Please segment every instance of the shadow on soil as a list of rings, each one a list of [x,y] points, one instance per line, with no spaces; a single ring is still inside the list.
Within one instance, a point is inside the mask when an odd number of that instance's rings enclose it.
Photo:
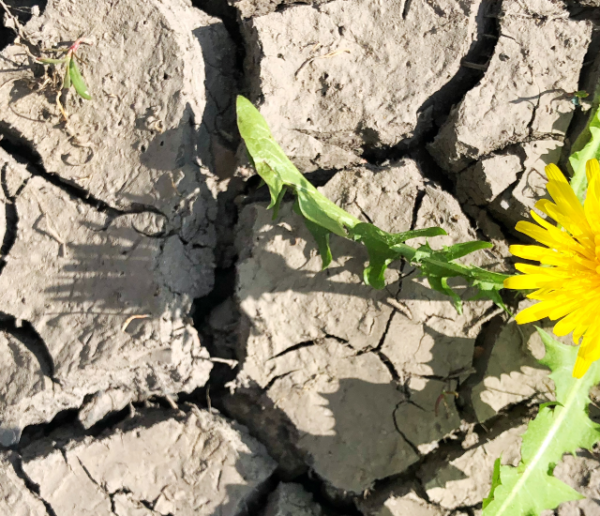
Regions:
[[[283,376],[274,379],[267,390],[252,384],[230,397],[223,385],[237,373],[224,366],[216,366],[209,385],[216,406],[248,427],[280,464],[276,479],[301,481],[332,514],[359,515],[353,500],[360,492],[343,493],[334,489],[325,494],[325,484],[311,475],[315,470],[348,486],[360,485],[376,471],[375,480],[401,475],[414,476],[424,457],[417,447],[441,439],[458,426],[461,413],[444,393],[457,388],[445,374],[437,374],[436,356],[447,356],[449,346],[476,346],[475,339],[445,335],[425,325],[425,331],[433,341],[430,363],[433,372],[420,388],[403,375],[401,380],[375,382],[367,378],[329,376],[326,365],[312,376],[305,371],[286,371]],[[240,359],[242,367],[247,355],[247,334],[239,329],[252,329],[252,323],[243,313],[237,314],[229,298],[236,293],[232,275],[235,256],[232,228],[237,221],[237,207],[233,200],[246,186],[233,176],[236,141],[233,119],[233,94],[227,103],[218,104],[210,100],[201,122],[185,118],[185,128],[172,134],[184,134],[194,139],[199,160],[224,183],[216,195],[218,244],[216,249],[219,275],[214,289],[208,296],[196,300],[196,324],[213,357]],[[95,245],[69,246],[73,262],[63,270],[65,279],[49,289],[52,295],[79,305],[89,302],[104,309],[117,310],[126,307],[122,298],[102,295],[126,290],[146,281],[155,258],[155,249],[107,238]],[[290,266],[282,256],[253,244],[254,252],[262,252],[261,274],[279,278],[268,287],[258,281],[250,285],[237,300],[242,307],[248,299],[256,300],[300,286],[306,295],[319,292],[331,297],[342,311],[347,298],[369,299],[377,306],[390,308],[380,294],[361,282],[366,255],[361,246],[334,238],[333,253],[346,258],[344,265],[317,272]],[[263,244],[278,239],[293,245],[300,239],[309,239],[303,253],[306,262],[314,258],[314,245],[308,235],[289,231],[283,223],[298,225],[291,215],[261,234]],[[197,32],[207,64],[205,83],[208,90],[222,88],[217,76],[211,75],[214,67],[220,67],[213,57],[214,33],[210,27]],[[410,289],[410,295],[397,285],[389,288],[387,294],[399,301],[450,301],[421,286]],[[158,163],[169,134],[158,135],[149,147],[147,159]],[[228,325],[217,328],[208,324],[211,316],[223,303],[228,303]],[[301,410],[318,413],[321,427],[317,432],[300,429],[307,420]],[[448,441],[438,454],[439,463],[462,451],[460,443]],[[213,513],[226,515],[242,486],[226,486],[230,499]],[[205,408],[211,393],[202,388],[186,398]],[[285,382],[291,386],[289,399],[278,400],[273,394]],[[92,430],[100,438],[111,433],[115,420]],[[353,283],[338,280],[339,274],[348,271],[354,274]],[[357,352],[343,358],[349,363],[367,357]],[[422,487],[414,479],[402,478],[422,495]],[[422,405],[411,399],[409,391],[430,402]],[[249,245],[238,249],[242,260],[251,250]],[[142,295],[135,301],[141,311],[147,299]],[[405,344],[416,353],[415,344],[408,336]],[[452,480],[466,477],[456,468]],[[84,276],[91,272],[96,276],[92,280]],[[345,343],[340,340],[336,346],[348,348]],[[90,231],[102,232],[102,228],[91,227]],[[322,347],[322,343],[315,341],[310,346]],[[301,316],[288,307],[291,316]]]
[[[284,204],[277,222],[254,228],[243,219],[250,212],[261,213],[265,205],[248,206],[240,221],[237,248],[239,253],[238,272],[245,276],[237,282],[235,297],[241,308],[237,325],[229,319],[227,332],[220,332],[218,325],[207,328],[211,342],[211,355],[239,359],[242,367],[252,350],[247,349],[254,336],[270,334],[273,348],[264,364],[265,372],[276,366],[277,373],[264,389],[251,381],[233,395],[215,385],[214,402],[219,409],[249,427],[279,463],[279,478],[288,481],[300,478],[309,470],[318,477],[334,479],[349,492],[329,488],[320,495],[335,507],[349,511],[362,493],[347,486],[361,485],[362,479],[375,477],[377,486],[385,479],[402,479],[398,486],[410,486],[425,498],[422,485],[434,479],[436,467],[421,473],[420,466],[426,461],[449,468],[445,473],[445,483],[467,478],[461,470],[448,465],[448,461],[466,452],[459,443],[465,434],[458,430],[461,418],[477,424],[471,405],[471,390],[464,389],[447,373],[448,365],[442,357],[450,357],[455,350],[468,350],[473,357],[474,373],[461,376],[462,384],[471,386],[483,379],[498,330],[506,321],[500,315],[485,324],[478,339],[444,333],[422,321],[423,336],[434,342],[423,365],[432,370],[428,376],[414,379],[387,363],[393,380],[370,380],[360,366],[352,365],[370,353],[352,349],[353,342],[335,336],[294,344],[282,352],[279,341],[287,342],[286,319],[297,324],[314,325],[314,316],[294,309],[285,295],[278,301],[278,294],[294,292],[301,296],[320,295],[328,299],[326,317],[341,317],[354,298],[366,299],[380,309],[389,309],[388,296],[400,302],[450,303],[449,299],[414,281],[414,276],[406,277],[401,284],[389,285],[385,296],[361,282],[367,252],[360,245],[332,236],[332,254],[344,264],[334,263],[327,270],[319,271],[309,265],[316,258],[316,246],[298,217]],[[266,297],[281,304],[278,314],[280,325],[265,327],[260,317],[269,317],[258,309],[259,317],[252,322],[244,312],[246,306],[254,307]],[[480,446],[523,419],[523,413],[502,418],[513,423],[491,428],[489,432],[481,425],[476,426]],[[418,353],[421,343],[408,333],[405,338],[395,336],[397,346],[405,346],[407,355]],[[338,346],[349,350],[349,356],[329,355],[328,338],[337,340]],[[417,448],[440,441],[442,445],[430,454]],[[345,328],[345,334],[360,334],[360,321],[355,321],[355,327]],[[233,373],[223,368],[212,379],[223,373],[223,382],[233,379]],[[468,289],[458,289],[466,303],[474,293]],[[228,299],[214,313],[225,307],[233,313],[235,305]],[[342,374],[336,373],[335,368],[341,362],[349,364]],[[294,254],[294,259],[275,251],[274,241],[277,249]],[[339,279],[347,272],[352,272],[352,279]],[[373,352],[379,352],[386,334]],[[454,430],[458,439],[446,438]],[[237,330],[237,337],[231,338],[231,328]],[[316,371],[310,367],[320,357]],[[512,372],[502,370],[498,377]],[[397,311],[395,317],[406,317]],[[486,346],[484,356],[479,348]],[[310,432],[311,425],[319,429]]]

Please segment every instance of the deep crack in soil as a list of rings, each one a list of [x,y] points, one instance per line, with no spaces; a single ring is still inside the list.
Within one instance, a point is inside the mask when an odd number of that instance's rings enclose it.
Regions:
[[[479,25],[477,32],[479,36],[463,59],[463,64],[459,70],[448,82],[421,105],[416,112],[421,113],[414,132],[417,136],[406,140],[392,147],[363,146],[362,157],[372,164],[379,165],[386,162],[393,162],[405,157],[411,157],[419,162],[423,157],[423,150],[427,143],[431,142],[455,105],[462,100],[465,94],[476,86],[484,76],[490,59],[493,54],[499,35],[498,24],[496,16],[499,12],[502,0],[484,0],[480,6],[480,11],[477,16]],[[446,182],[444,174],[433,173],[430,178],[429,173],[430,167],[422,167],[423,173],[432,180]]]
[[[443,87],[419,107],[420,117],[415,132],[418,136],[391,147],[365,145],[362,150],[370,168],[379,168],[384,164],[411,157],[418,163],[426,178],[441,185],[444,190],[454,193],[454,184],[432,158],[425,147],[435,136],[452,109],[484,76],[498,37],[497,15],[501,1],[489,0],[482,3],[478,39],[464,59],[464,66]],[[477,423],[470,400],[472,387],[482,380],[498,333],[506,320],[500,315],[483,324],[474,346],[482,350],[474,360],[475,372],[459,385],[457,406],[462,417],[474,425],[480,444],[492,440],[506,430],[518,426],[531,417],[532,411],[529,400],[507,407],[489,422]],[[88,430],[83,429],[78,419],[78,408],[59,412],[49,423],[26,426],[20,444],[14,448],[21,451],[34,443],[61,434],[66,443],[88,436],[96,437],[107,434],[128,419],[135,410],[143,410],[151,406],[165,412],[171,410],[170,400],[154,396],[145,402],[131,404],[121,410],[110,412]],[[235,299],[237,256],[228,255],[223,251],[216,265],[214,288],[207,294],[194,300],[193,314],[194,324],[211,356],[226,359],[237,358],[235,347],[220,346],[218,337],[209,322],[213,310],[228,300]],[[420,454],[418,461],[400,474],[377,480],[370,497],[383,499],[391,493],[398,493],[413,489],[426,503],[430,501],[424,486],[428,478],[424,472],[434,470],[466,452],[461,445],[467,433],[461,429],[454,436],[441,440],[437,449],[424,455]],[[268,497],[280,482],[299,482],[331,516],[359,516],[363,514],[349,498],[335,497],[327,482],[309,469],[307,459],[303,457],[305,469],[291,478],[278,471],[268,479],[253,499],[248,501],[246,512],[248,516],[258,514],[266,507]],[[45,170],[40,156],[25,142],[1,128],[5,138],[0,137],[0,146],[19,162],[24,163],[31,174],[40,177],[96,210],[107,214],[111,219],[126,213],[159,212],[156,208],[140,205],[125,213],[92,196],[89,192]],[[236,415],[225,408],[224,399],[230,395],[225,385],[236,377],[238,371],[225,364],[215,363],[207,385],[189,393],[181,393],[176,397],[183,408],[187,402],[206,410],[213,406],[235,419]],[[193,4],[205,12],[222,20],[237,48],[236,65],[238,88],[243,91],[253,79],[244,75],[243,64],[246,53],[239,14],[226,0],[195,0]],[[44,374],[53,380],[54,363],[46,345],[30,323],[17,321],[14,317],[1,316],[0,329],[16,337],[34,354]],[[267,189],[258,189],[259,178],[255,176],[248,180],[236,183],[219,201],[220,213],[226,213],[234,227],[237,223],[238,209],[248,204],[268,201]],[[15,240],[18,215],[13,201],[17,195],[8,195],[3,176],[2,185],[7,200],[6,207],[7,230],[0,252],[4,256],[8,255]],[[373,351],[389,371],[394,381],[400,381],[399,375],[393,363],[380,349],[390,328],[393,311],[378,346]],[[598,23],[600,10],[572,5],[568,8],[573,19],[588,19]],[[317,186],[324,185],[341,170],[319,170],[305,175]],[[40,488],[26,476],[17,460],[15,470],[30,491],[39,497]],[[314,345],[314,341],[303,341],[275,354],[273,358]],[[7,28],[0,26],[0,51],[14,40]],[[425,192],[420,190],[413,209],[411,229],[414,228]],[[238,417],[252,428],[254,437],[268,446],[267,438],[256,426]],[[233,246],[230,235],[222,234],[216,248],[227,249]],[[595,34],[588,52],[590,59],[600,46],[600,38]],[[59,516],[46,501],[42,500],[49,516]],[[454,508],[471,515],[478,506]],[[582,73],[581,84],[591,81],[585,74],[593,74],[587,69]],[[295,5],[279,4],[277,11],[293,9]],[[22,23],[26,23],[27,13],[20,10],[17,14]],[[243,402],[252,403],[253,399],[234,394]],[[406,0],[405,18],[411,7],[411,0]],[[275,375],[265,390],[282,377]],[[292,440],[283,430],[282,439]],[[432,374],[428,379],[442,379]]]
[[[34,176],[42,177],[44,180],[66,192],[71,198],[76,199],[90,206],[101,213],[106,213],[109,217],[108,226],[116,216],[148,212],[163,215],[157,208],[148,205],[132,204],[132,208],[127,210],[121,210],[113,207],[102,200],[93,197],[87,190],[76,184],[68,181],[62,178],[58,175],[47,171],[43,166],[41,156],[33,149],[29,143],[21,140],[9,131],[4,125],[0,123],[0,148],[2,148],[18,162],[26,165],[28,171]]]

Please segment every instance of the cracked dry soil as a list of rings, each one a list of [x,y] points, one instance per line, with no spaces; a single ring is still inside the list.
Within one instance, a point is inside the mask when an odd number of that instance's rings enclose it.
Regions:
[[[593,89],[600,76],[599,40],[600,2],[587,0],[114,0],[13,0],[7,2],[23,28],[18,40],[5,16],[0,36],[0,516],[477,516],[487,493],[495,457],[515,465],[519,459],[519,437],[535,406],[549,394],[547,372],[535,362],[544,348],[530,328],[520,330],[488,301],[467,301],[472,294],[464,288],[465,312],[459,316],[446,298],[433,291],[405,264],[395,264],[387,273],[387,288],[377,292],[361,283],[366,251],[351,242],[332,237],[333,263],[323,272],[311,237],[286,201],[276,222],[266,210],[266,193],[249,167],[235,125],[234,100],[239,92],[257,103],[292,161],[330,198],[356,216],[393,232],[440,224],[450,236],[435,238],[437,246],[476,239],[492,240],[495,249],[472,256],[477,265],[511,272],[508,244],[518,239],[512,228],[544,193],[543,166],[564,160],[586,115],[571,102],[572,91]],[[94,100],[67,98],[69,125],[62,123],[47,71],[29,57],[33,48],[51,48],[85,35],[95,43],[82,49],[82,68]],[[592,454],[564,458],[556,473],[589,498],[560,506],[555,515],[600,515],[600,461]]]

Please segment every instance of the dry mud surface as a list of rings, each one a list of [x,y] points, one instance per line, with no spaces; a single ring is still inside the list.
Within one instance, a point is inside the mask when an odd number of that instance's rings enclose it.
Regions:
[[[387,288],[377,292],[361,282],[366,251],[352,242],[332,237],[333,263],[323,272],[312,237],[286,200],[276,221],[266,209],[267,196],[248,164],[235,127],[234,97],[241,92],[257,104],[290,158],[327,196],[354,215],[393,233],[439,224],[450,235],[434,239],[437,246],[477,239],[493,241],[495,248],[472,256],[473,263],[500,271],[513,270],[507,246],[518,239],[512,228],[544,193],[543,165],[563,160],[586,115],[571,102],[573,91],[590,88],[598,79],[600,3],[592,0],[302,0],[11,0],[22,33],[15,42],[12,18],[5,18],[0,37],[0,516],[477,516],[488,489],[495,457],[517,464],[521,434],[535,404],[548,398],[548,374],[535,360],[544,350],[533,328],[519,328],[487,301],[472,301],[469,289],[460,290],[466,309],[458,316],[449,299],[432,290],[404,263],[387,270]],[[70,120],[65,125],[56,102],[55,75],[31,59],[31,52],[83,37],[94,43],[79,50],[93,101],[62,97]],[[555,473],[589,497],[554,511],[559,516],[600,515],[600,463],[593,454],[566,457]]]

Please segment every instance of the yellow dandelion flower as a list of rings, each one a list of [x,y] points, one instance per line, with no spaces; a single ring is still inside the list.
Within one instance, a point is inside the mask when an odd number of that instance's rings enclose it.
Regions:
[[[581,378],[593,362],[600,359],[600,163],[594,158],[586,163],[588,186],[586,199],[583,206],[563,174],[555,164],[548,165],[545,170],[548,178],[547,190],[554,202],[544,199],[537,202],[535,207],[562,227],[556,227],[533,211],[531,215],[536,223],[521,221],[517,223],[516,230],[529,236],[544,245],[512,245],[509,252],[518,257],[541,262],[539,266],[519,262],[515,268],[523,274],[505,279],[504,287],[510,289],[536,289],[526,297],[540,302],[520,312],[516,317],[517,324],[524,324],[548,317],[552,320],[560,320],[554,327],[555,336],[565,336],[572,332],[575,345],[582,339],[573,373],[574,377]]]

